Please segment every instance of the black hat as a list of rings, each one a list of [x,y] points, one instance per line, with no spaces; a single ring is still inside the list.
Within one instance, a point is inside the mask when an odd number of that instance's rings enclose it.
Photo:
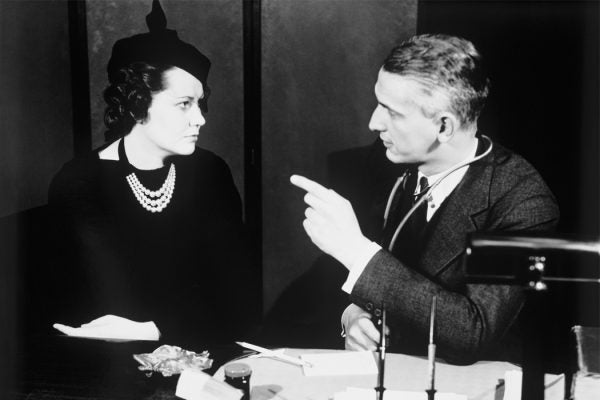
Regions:
[[[151,13],[146,16],[146,20],[149,32],[118,40],[113,47],[111,56],[107,68],[109,82],[113,82],[116,75],[121,68],[126,67],[132,63],[137,62],[158,63],[164,65],[170,65],[183,69],[198,79],[207,91],[207,78],[211,63],[209,59],[189,43],[184,42],[178,38],[177,32],[166,28],[166,17],[158,0],[153,0]]]

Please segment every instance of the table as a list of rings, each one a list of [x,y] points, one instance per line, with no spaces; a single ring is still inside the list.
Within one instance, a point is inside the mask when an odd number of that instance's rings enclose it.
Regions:
[[[12,389],[10,398],[21,400],[113,400],[128,399],[151,400],[172,400],[179,399],[174,395],[178,376],[164,377],[160,374],[149,377],[137,369],[138,363],[132,358],[133,354],[150,352],[164,343],[156,342],[138,342],[116,343],[65,337],[58,334],[38,337],[21,346],[19,359],[10,367],[15,369],[17,385]],[[247,359],[243,360],[253,368],[252,382],[252,400],[281,400],[328,399],[337,391],[341,391],[350,386],[372,388],[376,380],[375,376],[349,377],[303,377],[301,367],[266,358]],[[518,368],[512,364],[500,362],[480,362],[470,366],[457,366],[437,363],[436,384],[439,391],[466,394],[470,400],[496,400],[496,385],[504,376],[505,371]],[[427,362],[425,358],[388,353],[386,361],[386,387],[390,389],[420,391],[425,387]],[[214,361],[213,368],[207,371],[222,380],[222,364],[242,355],[244,349],[233,344],[224,346],[207,346]],[[304,353],[337,351],[329,350],[285,349],[286,354],[294,356]],[[553,396],[546,396],[546,400],[561,399],[562,390],[561,385],[555,385]],[[588,391],[596,395],[583,396],[577,399],[597,399],[598,384]],[[205,349],[191,348],[198,352]]]
[[[304,376],[301,367],[269,358],[245,358],[242,362],[249,364],[253,371],[251,379],[251,400],[326,400],[332,398],[333,394],[349,387],[375,388],[376,384],[376,376],[308,377]],[[436,389],[440,392],[450,392],[467,395],[469,400],[491,400],[502,399],[503,388],[497,389],[499,379],[503,379],[506,371],[519,370],[518,366],[504,362],[489,362],[483,361],[472,365],[464,366],[451,365],[440,362],[436,363]],[[385,387],[390,390],[423,391],[426,386],[427,370],[427,358],[388,353],[386,359]],[[546,399],[562,399],[564,379],[553,376],[548,376],[549,381],[558,379],[558,382],[546,391]],[[286,349],[284,353],[295,357],[306,353],[325,352],[333,352],[337,350],[293,349]],[[218,379],[223,379],[223,367],[213,375]]]

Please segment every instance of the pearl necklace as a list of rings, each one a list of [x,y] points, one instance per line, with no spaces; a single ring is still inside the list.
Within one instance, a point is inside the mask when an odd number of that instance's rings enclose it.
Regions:
[[[138,202],[147,210],[152,213],[161,212],[169,203],[173,194],[175,186],[176,174],[175,166],[172,162],[167,176],[161,188],[155,191],[150,190],[143,186],[134,172],[126,176],[126,179]]]

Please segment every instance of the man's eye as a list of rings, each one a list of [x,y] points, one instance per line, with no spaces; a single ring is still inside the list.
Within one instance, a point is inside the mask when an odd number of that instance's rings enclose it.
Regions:
[[[402,115],[397,112],[388,108],[387,110],[390,117],[393,118],[397,118],[401,116]]]

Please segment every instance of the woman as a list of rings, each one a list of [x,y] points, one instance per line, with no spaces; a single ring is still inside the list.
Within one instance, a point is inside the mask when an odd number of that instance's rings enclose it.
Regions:
[[[228,167],[222,159],[210,152],[196,147],[200,129],[206,123],[203,113],[208,95],[207,76],[211,62],[198,50],[178,38],[176,32],[165,28],[164,14],[158,5],[148,17],[150,32],[119,40],[115,45],[108,65],[109,87],[105,90],[107,137],[115,140],[86,157],[77,158],[67,163],[55,177],[50,187],[49,200],[67,234],[62,243],[62,259],[72,260],[68,268],[56,268],[60,291],[55,320],[69,324],[79,324],[105,314],[111,314],[137,321],[154,321],[164,340],[174,344],[222,341],[239,334],[256,316],[258,294],[253,285],[252,269],[242,236],[241,202]]]

